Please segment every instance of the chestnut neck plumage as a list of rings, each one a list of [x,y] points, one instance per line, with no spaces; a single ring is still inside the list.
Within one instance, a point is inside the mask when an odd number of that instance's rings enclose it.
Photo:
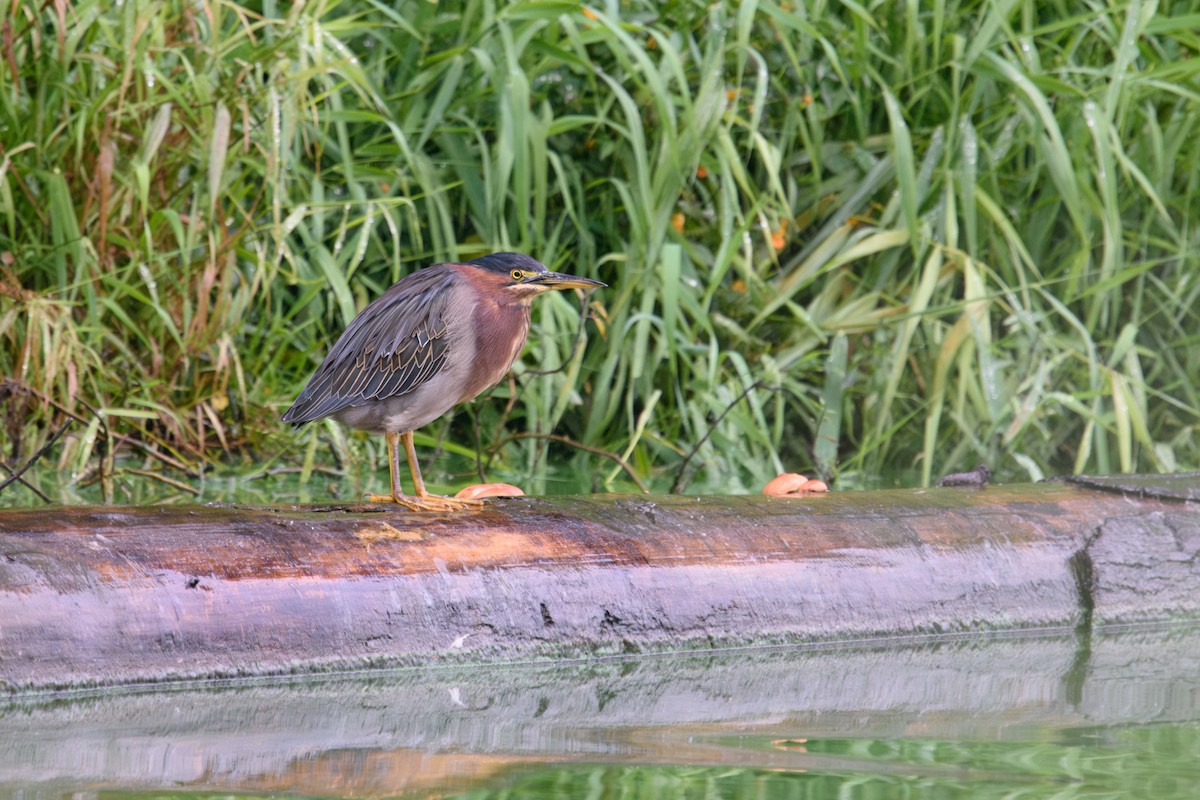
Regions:
[[[472,372],[473,378],[464,389],[460,402],[465,402],[501,380],[519,356],[525,345],[530,325],[530,302],[535,294],[517,295],[502,292],[497,296],[483,296],[478,298],[473,311],[474,361]]]

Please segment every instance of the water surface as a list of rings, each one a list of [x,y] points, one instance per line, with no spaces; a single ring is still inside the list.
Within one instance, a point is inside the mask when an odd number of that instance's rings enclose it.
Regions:
[[[22,697],[0,702],[0,794],[16,797],[106,797],[261,796],[533,798],[1195,798],[1200,792],[1200,627],[1113,630],[1090,636],[1065,632],[982,638],[861,642],[836,647],[747,650],[551,663],[438,667],[296,679],[130,688],[83,695]]]

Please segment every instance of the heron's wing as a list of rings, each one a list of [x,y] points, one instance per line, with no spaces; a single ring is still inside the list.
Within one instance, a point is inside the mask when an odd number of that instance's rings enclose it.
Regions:
[[[407,276],[366,307],[350,324],[282,419],[298,425],[328,416],[344,409],[405,394],[425,383],[441,370],[449,354],[446,317],[453,289],[454,273],[447,267],[438,266],[420,270]]]

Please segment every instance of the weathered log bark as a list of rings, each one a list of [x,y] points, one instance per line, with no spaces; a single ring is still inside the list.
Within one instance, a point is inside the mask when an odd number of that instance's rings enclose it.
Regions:
[[[594,496],[494,501],[483,512],[453,516],[417,514],[365,506],[286,508],[185,507],[83,508],[0,512],[0,686],[7,691],[467,660],[496,660],[1028,628],[1066,627],[1200,617],[1200,507],[1188,499],[1197,477],[1159,479],[1160,496],[1132,495],[1056,484],[835,494],[801,499]]]

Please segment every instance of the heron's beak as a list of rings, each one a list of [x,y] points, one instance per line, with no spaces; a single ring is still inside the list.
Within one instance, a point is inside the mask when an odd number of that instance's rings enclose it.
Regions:
[[[529,282],[551,289],[558,290],[576,288],[589,289],[593,288],[606,287],[606,283],[587,278],[563,273],[547,272],[537,276]]]

